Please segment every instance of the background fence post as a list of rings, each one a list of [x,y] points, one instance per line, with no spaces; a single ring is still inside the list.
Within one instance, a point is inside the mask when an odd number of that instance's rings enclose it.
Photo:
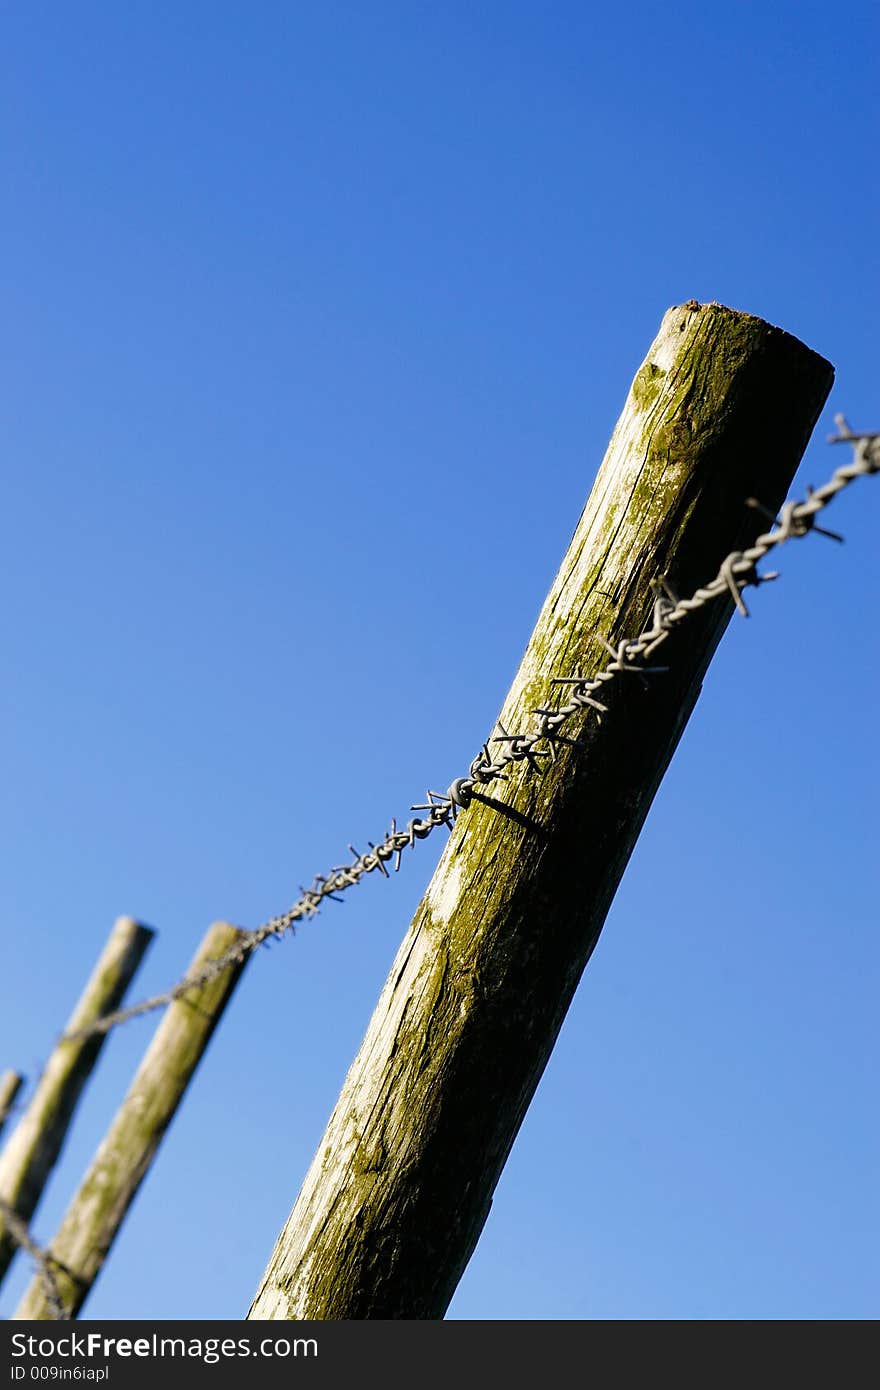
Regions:
[[[245,963],[243,959],[223,969],[213,978],[183,995],[168,1006],[125,1097],[80,1186],[47,1252],[56,1264],[55,1283],[67,1315],[75,1318],[90,1290],[231,995]],[[244,934],[233,926],[217,922],[205,935],[187,973],[193,974],[234,947]],[[18,1320],[54,1318],[45,1280],[37,1273],[24,1295],[13,1317]]]
[[[8,1069],[0,1075],[0,1133],[1,1133],[23,1083],[24,1079],[19,1073]]]
[[[25,1223],[29,1223],[44,1187],[59,1156],[78,1100],[99,1056],[105,1035],[95,1035],[81,1040],[60,1040],[56,1045],[36,1085],[35,1092],[0,1154],[0,1198],[7,1203]],[[86,1027],[119,1005],[155,933],[127,916],[118,918],[64,1031],[70,1033]],[[0,1214],[0,1281],[5,1274],[17,1248]]]
[[[249,1314],[256,1319],[442,1318],[488,1214],[492,1194],[661,778],[696,700],[704,672],[732,612],[732,602],[720,599],[690,618],[663,646],[664,676],[616,680],[607,715],[584,709],[576,747],[559,740],[539,777],[522,762],[460,813],[443,857],[402,945],[289,1220],[281,1232]],[[743,505],[753,495],[773,511],[782,501],[833,379],[830,365],[787,334],[749,315],[693,302],[670,310],[633,384],[601,469],[500,716],[507,732],[529,727],[531,711],[555,701],[551,678],[593,674],[610,660],[597,635],[614,645],[650,626],[656,577],[665,573],[684,595],[714,576],[726,553],[749,544],[766,520]],[[487,538],[502,563],[528,541],[526,516],[521,534]]]

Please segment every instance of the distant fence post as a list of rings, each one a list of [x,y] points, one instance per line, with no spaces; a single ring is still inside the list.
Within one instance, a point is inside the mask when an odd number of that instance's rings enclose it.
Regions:
[[[23,1083],[24,1079],[19,1073],[8,1069],[0,1075],[0,1133],[1,1133]]]
[[[78,1100],[99,1056],[105,1035],[94,1035],[82,1040],[58,1041],[36,1085],[35,1092],[0,1154],[0,1198],[7,1203],[25,1223],[29,1223],[44,1187],[59,1156]],[[154,934],[152,930],[128,917],[118,918],[64,1031],[73,1032],[86,1027],[119,1006]],[[0,1214],[0,1281],[5,1274],[17,1248]]]
[[[278,1238],[249,1315],[259,1319],[434,1319],[442,1317],[487,1218],[492,1194],[662,776],[699,694],[701,680],[734,606],[720,598],[671,636],[662,653],[669,673],[644,682],[635,674],[617,683],[602,721],[585,709],[576,746],[560,740],[540,777],[521,762],[507,769],[508,781],[475,798],[460,814],[440,864],[402,945],[289,1220]],[[664,572],[683,595],[710,579],[727,553],[751,543],[764,521],[743,504],[752,495],[772,509],[781,504],[834,376],[829,364],[789,335],[749,315],[693,302],[670,311],[633,384],[601,469],[500,716],[507,733],[529,726],[530,712],[553,701],[551,678],[594,673],[609,662],[597,634],[614,646],[649,625],[655,599],[652,582]],[[490,547],[501,568],[529,544],[529,514],[553,480],[538,470],[527,490],[520,531],[474,530],[473,545]]]
[[[206,983],[193,988],[168,1006],[122,1103],[47,1251],[56,1264],[55,1277],[58,1293],[69,1317],[75,1317],[94,1283],[114,1239],[164,1136],[244,967],[244,959],[225,968]],[[235,946],[244,934],[233,926],[217,922],[206,934],[187,972],[191,976]],[[31,1282],[13,1316],[17,1320],[50,1320],[53,1315],[44,1279],[38,1274]]]

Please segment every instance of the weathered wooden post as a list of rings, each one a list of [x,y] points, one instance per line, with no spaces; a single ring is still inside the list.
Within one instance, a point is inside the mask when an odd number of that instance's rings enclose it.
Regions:
[[[503,783],[462,811],[433,879],[402,945],[289,1220],[278,1239],[249,1315],[261,1319],[435,1319],[442,1316],[484,1225],[496,1184],[662,776],[697,698],[703,674],[732,612],[732,602],[718,600],[690,619],[662,648],[668,673],[644,683],[635,675],[617,681],[603,720],[584,710],[577,748],[561,741],[541,777],[518,762]],[[553,677],[593,674],[610,659],[597,637],[616,644],[649,626],[655,577],[665,573],[682,595],[713,577],[726,554],[751,542],[763,521],[743,504],[749,495],[777,508],[787,489],[833,379],[830,365],[786,333],[746,314],[693,302],[670,310],[635,380],[594,486],[500,716],[506,731],[529,728],[531,711],[554,702]],[[502,555],[529,543],[525,533],[487,541]]]
[[[0,1075],[0,1134],[3,1129],[23,1083],[24,1079],[19,1073],[8,1069]]]
[[[75,1317],[92,1287],[125,1216],[141,1184],[239,978],[244,965],[244,959],[225,968],[207,982],[192,989],[168,1006],[128,1091],[77,1192],[47,1253],[57,1262],[55,1280],[59,1297],[69,1317]],[[244,934],[237,928],[218,922],[206,934],[187,972],[191,976],[235,946]],[[53,1316],[45,1281],[38,1273],[29,1285],[13,1317],[18,1320],[51,1320]]]
[[[41,1193],[58,1158],[76,1106],[104,1043],[104,1034],[77,1040],[60,1040],[50,1056],[27,1107],[0,1155],[0,1196],[26,1224],[31,1219]],[[67,1025],[67,1034],[87,1027],[120,1004],[154,934],[152,930],[127,917],[118,918]],[[17,1247],[0,1215],[0,1281],[5,1275]]]

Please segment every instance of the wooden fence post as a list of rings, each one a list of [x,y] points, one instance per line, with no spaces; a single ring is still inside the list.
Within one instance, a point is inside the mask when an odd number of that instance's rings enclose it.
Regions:
[[[168,1006],[106,1137],[102,1141],[47,1253],[57,1262],[55,1279],[58,1293],[69,1317],[75,1317],[92,1287],[125,1216],[141,1184],[246,963],[242,961],[229,966],[206,983],[191,990]],[[187,972],[191,975],[232,948],[243,935],[239,928],[216,922],[206,934]],[[37,1273],[24,1295],[13,1317],[17,1320],[50,1320],[53,1316],[44,1279]]]
[[[249,1314],[256,1319],[434,1319],[442,1317],[489,1212],[492,1194],[658,786],[698,695],[703,675],[733,609],[721,598],[689,619],[662,647],[667,673],[645,684],[635,675],[616,680],[603,721],[585,710],[576,748],[561,741],[541,777],[520,762],[462,813],[402,945],[289,1219],[281,1232]],[[551,678],[593,674],[610,660],[596,634],[615,644],[649,626],[654,596],[650,583],[664,572],[683,596],[715,576],[724,555],[751,542],[765,521],[743,504],[752,495],[773,509],[781,503],[832,382],[832,367],[796,339],[752,316],[693,302],[670,310],[633,384],[601,469],[500,716],[507,731],[529,728],[531,711],[555,700]],[[528,544],[527,517],[521,533],[486,540],[502,557]]]
[[[94,1035],[82,1040],[58,1041],[38,1081],[33,1096],[0,1154],[0,1198],[7,1203],[25,1223],[29,1223],[44,1187],[59,1156],[78,1100],[100,1054],[106,1035]],[[154,934],[152,930],[127,917],[118,918],[64,1032],[71,1033],[84,1028],[119,1006]],[[4,1276],[17,1248],[0,1215],[0,1281]]]
[[[0,1075],[0,1133],[1,1133],[23,1083],[24,1079],[19,1073],[8,1069]]]

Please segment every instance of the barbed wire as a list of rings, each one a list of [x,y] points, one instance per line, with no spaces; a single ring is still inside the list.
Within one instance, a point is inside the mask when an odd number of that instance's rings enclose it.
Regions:
[[[880,472],[880,434],[854,434],[843,415],[834,416],[839,432],[828,441],[853,445],[853,461],[838,468],[821,488],[808,490],[806,500],[785,502],[778,518],[753,497],[745,504],[767,517],[774,524],[744,551],[732,551],[722,562],[714,579],[687,598],[678,598],[665,575],[654,583],[655,597],[651,625],[642,632],[613,646],[599,634],[596,638],[613,659],[592,677],[574,675],[552,678],[551,684],[569,688],[568,700],[556,709],[541,707],[531,711],[537,722],[527,732],[511,733],[500,724],[470,764],[467,776],[455,779],[444,794],[428,790],[425,801],[410,808],[428,815],[410,819],[402,829],[394,818],[386,835],[362,854],[349,844],[352,860],[314,878],[311,888],[300,887],[300,896],[286,911],[243,935],[235,945],[191,975],[184,976],[170,989],[108,1014],[84,1028],[64,1035],[64,1041],[81,1040],[163,1007],[207,983],[270,941],[294,932],[297,922],[315,916],[326,900],[341,901],[340,895],[374,871],[389,877],[388,863],[392,858],[397,872],[404,852],[442,825],[451,830],[458,812],[469,805],[479,787],[504,778],[506,768],[524,760],[535,773],[555,757],[554,742],[577,743],[560,730],[580,709],[590,709],[600,718],[609,707],[597,696],[622,675],[653,676],[666,671],[665,667],[643,664],[689,616],[721,597],[731,597],[740,613],[749,616],[742,592],[777,578],[777,572],[759,574],[756,567],[770,552],[787,541],[802,538],[814,531],[838,542],[843,537],[816,524],[816,517],[839,493],[857,479]],[[502,745],[496,754],[489,751],[492,744]]]
[[[555,756],[553,742],[578,743],[559,731],[581,709],[590,709],[599,717],[609,709],[597,695],[622,675],[655,676],[669,669],[644,663],[688,617],[722,596],[731,598],[740,612],[749,617],[742,591],[778,578],[777,572],[759,574],[756,567],[771,551],[791,539],[802,539],[812,531],[841,542],[842,536],[816,524],[816,517],[838,494],[858,478],[880,473],[880,434],[854,434],[842,414],[834,417],[839,430],[828,442],[853,445],[853,461],[837,469],[820,489],[809,488],[806,500],[785,502],[777,518],[753,497],[745,504],[767,516],[774,525],[745,550],[727,554],[714,579],[685,599],[678,598],[665,576],[656,581],[651,625],[642,632],[613,646],[598,634],[597,639],[613,659],[592,677],[575,675],[552,678],[551,683],[569,689],[569,699],[557,709],[541,707],[531,711],[537,722],[525,733],[510,733],[501,724],[470,764],[467,776],[456,779],[443,794],[428,790],[426,802],[411,807],[428,815],[411,819],[402,830],[393,818],[389,832],[363,855],[350,845],[353,861],[316,878],[287,911],[242,936],[237,944],[164,992],[104,1016],[87,1027],[64,1035],[69,1042],[105,1032],[127,1021],[163,1007],[213,979],[269,941],[294,931],[296,922],[316,915],[325,900],[339,901],[342,892],[360,882],[365,875],[377,871],[388,877],[387,862],[393,857],[398,871],[403,853],[443,824],[451,829],[459,810],[469,805],[479,787],[503,778],[509,765],[524,761],[534,773]],[[43,1281],[48,1304],[55,1319],[68,1318],[55,1276],[53,1256],[33,1240],[27,1225],[8,1203],[0,1199],[0,1212],[10,1237],[30,1254]],[[489,744],[501,744],[501,751],[493,757]]]
[[[69,1320],[59,1289],[53,1266],[57,1264],[51,1254],[36,1243],[32,1237],[28,1225],[6,1201],[0,1198],[0,1213],[7,1228],[6,1232],[15,1242],[30,1255],[43,1282],[46,1299],[54,1320]]]

